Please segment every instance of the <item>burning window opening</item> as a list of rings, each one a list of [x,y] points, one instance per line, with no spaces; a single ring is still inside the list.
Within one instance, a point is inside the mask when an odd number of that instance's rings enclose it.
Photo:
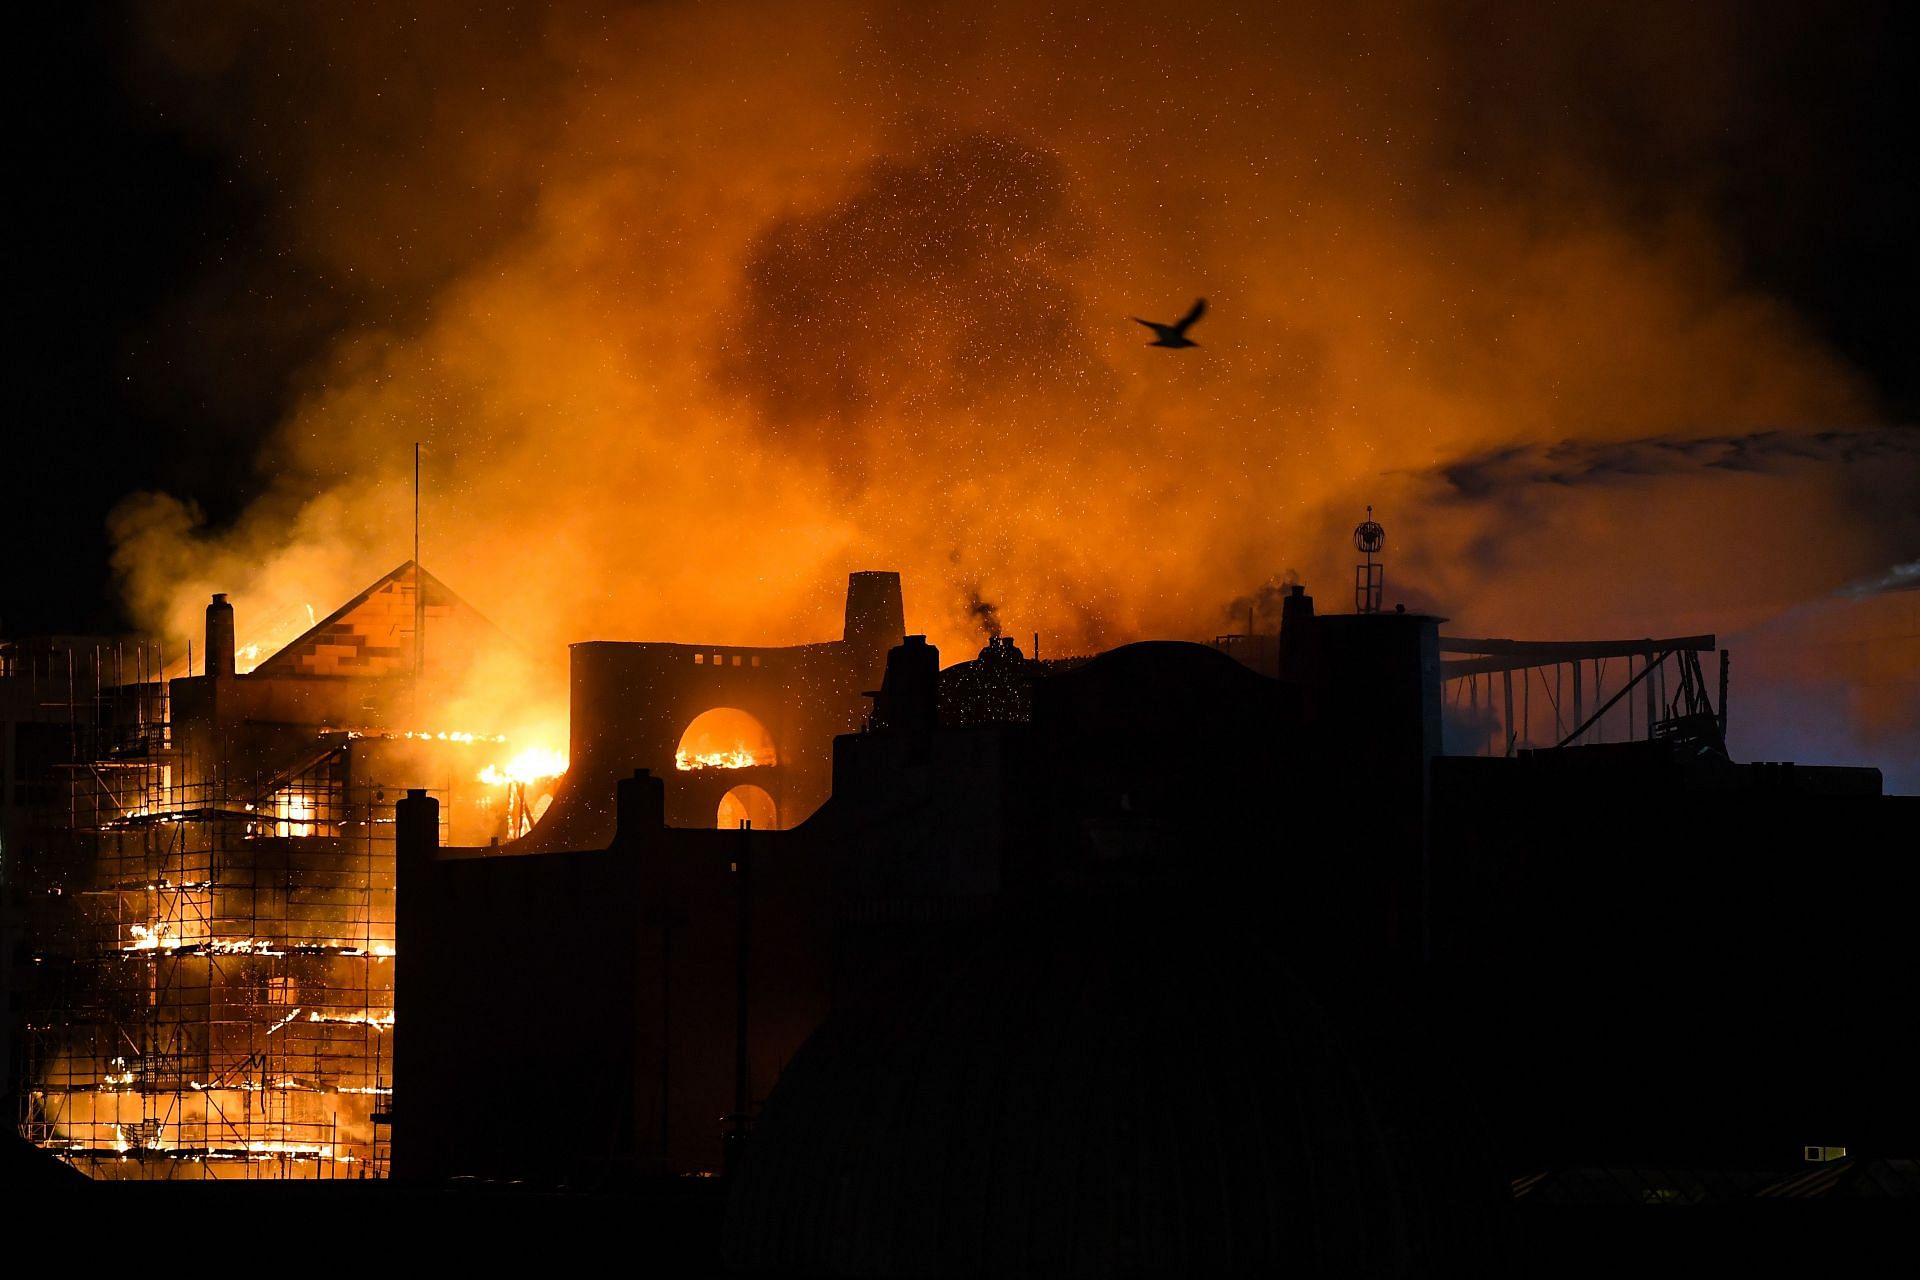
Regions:
[[[275,797],[275,834],[281,837],[303,837],[315,835],[318,829],[315,820],[315,807],[311,798],[304,794],[284,792]]]
[[[721,799],[717,808],[716,825],[719,829],[728,830],[738,829],[743,822],[750,823],[753,828],[771,830],[778,828],[777,806],[771,795],[763,788],[749,783],[731,788]]]
[[[504,766],[489,764],[478,775],[478,780],[492,786],[506,786],[513,783],[525,784],[553,779],[563,775],[569,766],[565,754],[549,748],[533,747],[520,752]]]
[[[134,924],[129,927],[130,941],[121,948],[128,951],[173,950],[180,946],[179,938],[168,925],[158,923],[151,925]]]
[[[549,748],[533,747],[520,752],[504,767],[489,765],[478,774],[479,781],[487,785],[504,789],[505,823],[504,838],[511,841],[527,835],[545,814],[553,801],[552,783],[567,771],[568,761],[563,753]]]
[[[682,736],[675,754],[675,767],[681,771],[772,767],[778,763],[776,748],[770,735],[758,719],[739,708],[721,707],[704,712],[690,723]]]

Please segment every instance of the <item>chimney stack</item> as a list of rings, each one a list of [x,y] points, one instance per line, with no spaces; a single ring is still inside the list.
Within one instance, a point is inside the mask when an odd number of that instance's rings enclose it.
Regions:
[[[235,617],[234,610],[225,593],[216,593],[206,611],[205,675],[217,678],[230,677],[235,674]]]
[[[892,571],[863,571],[849,574],[843,637],[846,642],[872,652],[878,665],[888,650],[904,639],[904,617],[899,573]]]
[[[438,934],[439,802],[424,789],[413,788],[394,805],[395,857],[395,958],[389,963],[396,1021],[428,1031],[425,1023],[446,1018],[446,1002],[438,997],[449,977],[445,945],[453,940]],[[404,1180],[443,1176],[437,1150],[427,1145],[424,1136],[434,1132],[429,1113],[436,1102],[432,1086],[441,1071],[440,1036],[425,1033],[396,1045],[394,1068],[395,1091],[384,1114],[392,1128],[393,1173]],[[394,1123],[402,1097],[408,1116],[429,1118],[410,1128]]]
[[[616,844],[643,839],[645,833],[665,827],[664,809],[665,799],[664,779],[654,776],[649,769],[638,769],[628,778],[619,779],[616,789]]]
[[[1312,597],[1306,594],[1304,585],[1290,585],[1283,599],[1278,650],[1278,674],[1281,679],[1304,685],[1313,678],[1314,659],[1313,654],[1314,605]]]
[[[873,727],[899,731],[915,742],[926,739],[936,725],[939,675],[939,650],[928,643],[924,635],[911,635],[889,651],[882,687],[874,696]]]

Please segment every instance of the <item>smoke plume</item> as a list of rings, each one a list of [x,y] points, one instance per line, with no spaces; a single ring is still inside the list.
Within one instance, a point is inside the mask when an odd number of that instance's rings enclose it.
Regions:
[[[860,475],[874,448],[874,430],[917,434],[916,427],[970,413],[997,424],[1001,448],[1026,448],[1045,424],[1022,416],[1020,403],[1081,393],[1100,401],[1108,374],[1087,339],[1073,292],[1054,273],[1077,257],[1081,240],[1067,202],[1067,177],[1058,158],[1008,137],[971,133],[944,137],[910,159],[876,161],[848,196],[822,212],[779,219],[748,245],[743,288],[717,359],[721,384],[747,394],[761,429],[773,440],[818,450],[840,471]],[[917,447],[939,453],[942,437],[931,432]]]
[[[1293,587],[1304,585],[1295,569],[1288,569],[1284,573],[1273,575],[1251,592],[1235,598],[1221,610],[1221,621],[1230,630],[1245,627],[1259,633],[1273,633],[1279,630],[1285,599]]]
[[[986,598],[1065,653],[1147,636],[1200,636],[1285,554],[1309,586],[1351,578],[1349,531],[1371,501],[1388,529],[1387,602],[1418,597],[1473,632],[1642,634],[1751,626],[1917,555],[1912,432],[1807,428],[1875,422],[1875,395],[1788,307],[1744,280],[1703,163],[1757,88],[1722,36],[1736,5],[1552,15],[1533,5],[1260,7],[1252,14],[1110,0],[1048,9],[951,4],[532,6],[497,15],[445,3],[375,14],[252,3],[147,11],[134,75],[156,110],[222,153],[268,209],[260,250],[210,275],[179,315],[217,317],[226,342],[181,357],[210,398],[236,373],[292,329],[331,336],[277,379],[287,408],[257,442],[258,495],[239,520],[210,527],[189,495],[133,495],[114,520],[127,597],[156,628],[190,635],[209,590],[232,593],[247,635],[334,605],[410,554],[410,447],[425,442],[424,562],[544,664],[502,688],[554,690],[568,641],[627,638],[792,642],[834,634],[847,570],[902,570],[911,627],[966,657]],[[1197,351],[1152,350],[1129,315],[1173,315],[1204,293]]]
[[[968,606],[969,612],[977,622],[981,633],[989,642],[999,639],[1002,633],[1002,626],[997,607],[992,602],[982,599],[976,592],[971,594]]]

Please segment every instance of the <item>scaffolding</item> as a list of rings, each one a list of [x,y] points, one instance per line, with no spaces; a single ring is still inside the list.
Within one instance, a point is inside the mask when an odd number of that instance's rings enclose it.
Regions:
[[[1559,642],[1440,637],[1447,714],[1459,731],[1449,750],[1510,757],[1523,750],[1616,742],[1665,740],[1680,746],[1725,751],[1729,653],[1720,649],[1717,698],[1698,657],[1715,649],[1715,637],[1704,635],[1679,638]],[[1536,712],[1533,700],[1536,683],[1542,700]]]
[[[169,687],[143,649],[129,682],[99,670],[90,707],[71,704],[73,758],[67,766],[65,853],[41,860],[33,935],[34,997],[25,1032],[19,1132],[94,1177],[109,1179],[380,1177],[387,1168],[386,1104],[392,1084],[394,912],[394,801],[405,792],[357,769],[360,733],[323,731],[295,764],[260,779],[187,778],[168,714]]]

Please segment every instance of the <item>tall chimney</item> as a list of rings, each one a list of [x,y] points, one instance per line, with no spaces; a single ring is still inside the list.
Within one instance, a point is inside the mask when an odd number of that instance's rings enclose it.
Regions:
[[[1278,651],[1278,674],[1281,679],[1304,685],[1314,677],[1314,609],[1312,597],[1306,594],[1304,585],[1290,585],[1283,599]]]
[[[229,677],[235,674],[235,619],[234,610],[225,593],[216,593],[206,611],[205,675],[213,677]]]
[[[876,647],[883,653],[900,643],[904,636],[904,619],[900,578],[895,571],[862,571],[849,574],[843,637],[848,642],[863,641]]]
[[[395,1046],[394,1091],[384,1117],[392,1125],[392,1174],[406,1181],[443,1177],[440,1151],[432,1140],[440,1125],[448,1122],[444,1110],[436,1117],[433,1083],[447,1066],[446,1003],[442,995],[447,977],[444,940],[438,933],[439,802],[422,789],[410,789],[394,806],[395,856],[395,958],[388,964],[396,1022],[420,1028],[416,1035]],[[409,1125],[394,1124],[404,1106]]]
[[[616,788],[616,843],[642,840],[647,832],[659,830],[665,826],[664,810],[665,800],[664,780],[653,775],[649,769],[639,769],[629,777],[620,779]]]
[[[854,685],[855,689],[872,688],[883,674],[889,651],[904,640],[904,615],[899,573],[891,571],[862,571],[849,574],[843,637],[852,659],[852,673],[861,683]]]
[[[884,678],[880,690],[874,694],[874,727],[899,731],[916,744],[923,743],[931,734],[937,720],[939,669],[939,650],[928,643],[924,634],[907,637],[889,652]]]

